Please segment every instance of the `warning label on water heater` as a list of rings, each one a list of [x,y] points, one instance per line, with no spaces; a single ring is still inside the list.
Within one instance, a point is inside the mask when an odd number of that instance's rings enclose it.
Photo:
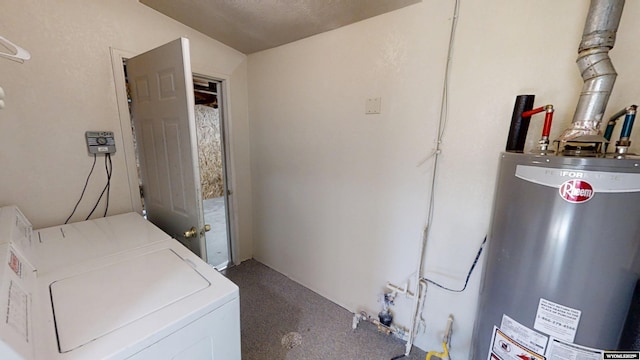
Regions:
[[[551,360],[561,360],[565,359],[586,360],[602,360],[603,358],[603,351],[598,349],[589,348],[575,344],[571,344],[565,343],[557,339],[552,338],[549,345],[549,350],[545,355]],[[606,355],[604,359],[607,359]]]
[[[547,343],[549,338],[548,337],[528,328],[511,318],[507,315],[503,313],[500,330],[509,337],[514,340],[539,354],[544,354],[546,349]]]
[[[580,310],[575,309],[541,298],[539,304],[534,324],[535,329],[561,340],[573,343],[578,326],[581,314]]]
[[[490,350],[488,358],[490,360],[498,359],[503,360],[546,360],[546,357],[535,352],[525,347],[509,337],[503,332],[501,330],[494,326]]]

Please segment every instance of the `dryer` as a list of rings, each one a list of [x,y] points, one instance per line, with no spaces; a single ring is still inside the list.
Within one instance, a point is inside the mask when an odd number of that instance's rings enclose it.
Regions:
[[[35,359],[35,342],[32,306],[33,295],[36,279],[35,270],[20,249],[30,249],[29,243],[32,231],[31,225],[17,207],[0,207],[0,262],[0,311],[3,315],[0,324],[0,358],[4,360],[25,359]]]
[[[22,327],[0,325],[0,336],[3,340],[0,357],[5,359],[3,348],[13,351],[14,358],[23,359],[240,359],[240,328],[238,287],[183,246],[137,214],[131,213],[32,231],[28,225],[21,230],[12,229],[11,233],[26,234],[19,240],[11,240],[0,246],[0,257],[5,248],[0,304],[8,309],[21,305],[27,310],[12,313],[28,318]],[[22,278],[12,268],[21,268]],[[17,293],[22,302],[11,300]],[[13,206],[11,212],[19,215],[19,210]],[[11,333],[13,337],[5,336],[5,332]]]

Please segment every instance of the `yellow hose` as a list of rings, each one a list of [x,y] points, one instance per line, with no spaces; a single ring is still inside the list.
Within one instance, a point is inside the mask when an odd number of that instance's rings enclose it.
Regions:
[[[426,360],[430,360],[432,356],[436,355],[435,356],[441,359],[447,358],[449,357],[447,343],[443,341],[442,346],[444,351],[441,353],[440,353],[436,351],[432,351],[428,352],[426,356]]]

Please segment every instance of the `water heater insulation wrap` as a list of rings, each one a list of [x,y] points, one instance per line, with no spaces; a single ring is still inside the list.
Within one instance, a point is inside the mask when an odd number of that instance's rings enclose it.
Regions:
[[[502,153],[499,169],[489,241],[474,332],[473,359],[487,359],[494,325],[500,328],[503,314],[533,330],[541,300],[580,311],[575,331],[568,330],[568,336],[573,337],[573,343],[599,349],[616,349],[640,269],[640,160],[623,159],[559,157],[509,153]]]

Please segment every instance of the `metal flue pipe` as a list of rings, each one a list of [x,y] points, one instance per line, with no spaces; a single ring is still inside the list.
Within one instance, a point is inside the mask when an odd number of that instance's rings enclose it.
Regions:
[[[617,74],[607,52],[614,46],[617,31],[624,6],[625,0],[591,0],[579,49],[579,55],[577,61],[584,83],[573,119],[572,124],[558,139],[562,142],[570,141],[585,135],[601,135],[600,126]]]

